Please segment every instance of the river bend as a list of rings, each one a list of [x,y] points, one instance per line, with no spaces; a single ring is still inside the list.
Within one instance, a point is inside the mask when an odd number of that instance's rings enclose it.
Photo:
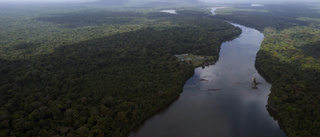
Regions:
[[[262,33],[254,29],[236,24],[232,24],[242,29],[242,34],[237,38],[231,41],[222,43],[219,59],[215,65],[204,68],[196,68],[194,76],[187,81],[178,100],[173,103],[166,109],[156,114],[150,118],[140,127],[130,133],[129,137],[221,137],[285,137],[284,133],[279,127],[277,122],[269,114],[266,108],[267,100],[271,85],[264,80],[258,73],[254,66],[256,54],[264,37]],[[252,89],[251,85],[253,76],[259,82],[258,89]]]

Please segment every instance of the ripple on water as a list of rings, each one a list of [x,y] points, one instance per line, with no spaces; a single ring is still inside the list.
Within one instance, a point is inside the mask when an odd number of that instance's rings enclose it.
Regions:
[[[177,14],[176,11],[177,10],[160,10],[160,12],[163,12],[173,14]]]

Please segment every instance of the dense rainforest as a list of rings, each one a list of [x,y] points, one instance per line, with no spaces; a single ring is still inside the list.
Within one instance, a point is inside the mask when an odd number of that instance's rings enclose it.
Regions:
[[[276,119],[280,118],[280,124],[289,137],[316,137],[320,136],[320,116],[319,112],[320,104],[320,34],[319,26],[320,26],[319,10],[320,12],[319,4],[310,5],[298,4],[289,4],[287,5],[266,5],[258,7],[238,7],[227,9],[221,9],[217,11],[218,14],[215,18],[223,19],[253,27],[263,32],[265,37],[256,58],[256,64],[259,70],[267,76],[272,82],[272,86],[268,101],[268,109],[277,113]]]
[[[194,69],[191,64],[181,62],[173,55],[188,53],[214,56],[217,61],[221,43],[241,34],[241,30],[225,22],[202,17],[161,13],[156,9],[123,10],[107,9],[103,7],[90,8],[86,7],[35,8],[31,7],[17,11],[0,11],[0,18],[1,29],[0,36],[0,118],[0,136],[123,136],[134,127],[139,125],[148,117],[174,100],[178,97],[186,80],[193,75]]]

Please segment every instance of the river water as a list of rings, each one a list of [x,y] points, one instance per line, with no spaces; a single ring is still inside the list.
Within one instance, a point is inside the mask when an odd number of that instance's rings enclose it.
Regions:
[[[222,43],[219,59],[215,65],[204,68],[196,68],[194,76],[187,81],[179,98],[166,109],[156,114],[150,118],[141,126],[130,133],[129,137],[285,137],[284,132],[280,129],[278,123],[269,114],[266,108],[267,100],[271,85],[264,80],[258,73],[254,66],[256,54],[264,37],[262,33],[254,29],[236,24],[232,24],[242,29],[242,34],[237,38],[231,41]],[[253,76],[259,82],[258,89],[253,89],[251,85]]]

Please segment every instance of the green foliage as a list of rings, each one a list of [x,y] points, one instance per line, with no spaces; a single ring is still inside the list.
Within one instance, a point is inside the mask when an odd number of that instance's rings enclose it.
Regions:
[[[162,13],[161,18],[153,18],[153,21],[147,19],[154,14],[158,17],[159,13],[150,13],[146,14],[136,13],[110,12],[113,14],[100,13],[81,14],[76,13],[65,15],[52,15],[45,14],[45,17],[32,17],[28,25],[36,28],[32,29],[19,22],[24,19],[9,18],[13,22],[18,22],[12,26],[18,29],[8,29],[0,34],[7,37],[1,37],[1,52],[5,52],[0,58],[0,74],[0,116],[2,123],[0,123],[1,130],[0,135],[9,136],[113,136],[123,136],[134,127],[142,123],[145,119],[177,98],[181,92],[186,80],[192,76],[194,71],[194,66],[179,62],[173,54],[189,53],[214,56],[217,60],[221,42],[241,34],[240,29],[224,22],[200,17],[174,16]],[[31,33],[29,38],[18,34],[25,30]],[[102,16],[112,19],[117,18],[112,22],[105,22]],[[130,21],[122,22],[122,18],[130,18]],[[139,22],[132,23],[141,18],[145,18]],[[98,23],[87,22],[95,19]],[[37,26],[44,23],[44,28]],[[13,39],[21,39],[18,43]],[[8,23],[2,20],[1,24]],[[70,24],[76,25],[70,28]]]
[[[268,104],[277,109],[282,120],[286,128],[286,131],[289,136],[319,136],[318,131],[319,127],[315,127],[314,122],[319,121],[320,117],[319,115],[313,115],[313,112],[320,107],[320,102],[315,98],[320,96],[319,91],[320,87],[318,83],[320,82],[319,76],[320,72],[320,60],[316,58],[312,57],[316,51],[308,52],[310,46],[305,46],[309,43],[316,43],[319,39],[319,32],[307,27],[296,27],[277,32],[276,30],[268,28],[264,30],[265,38],[262,44],[261,49],[258,53],[257,56],[256,64],[262,68],[268,75],[273,80],[273,84]],[[320,51],[315,54],[319,55]],[[309,128],[309,126],[313,127],[315,128]]]

